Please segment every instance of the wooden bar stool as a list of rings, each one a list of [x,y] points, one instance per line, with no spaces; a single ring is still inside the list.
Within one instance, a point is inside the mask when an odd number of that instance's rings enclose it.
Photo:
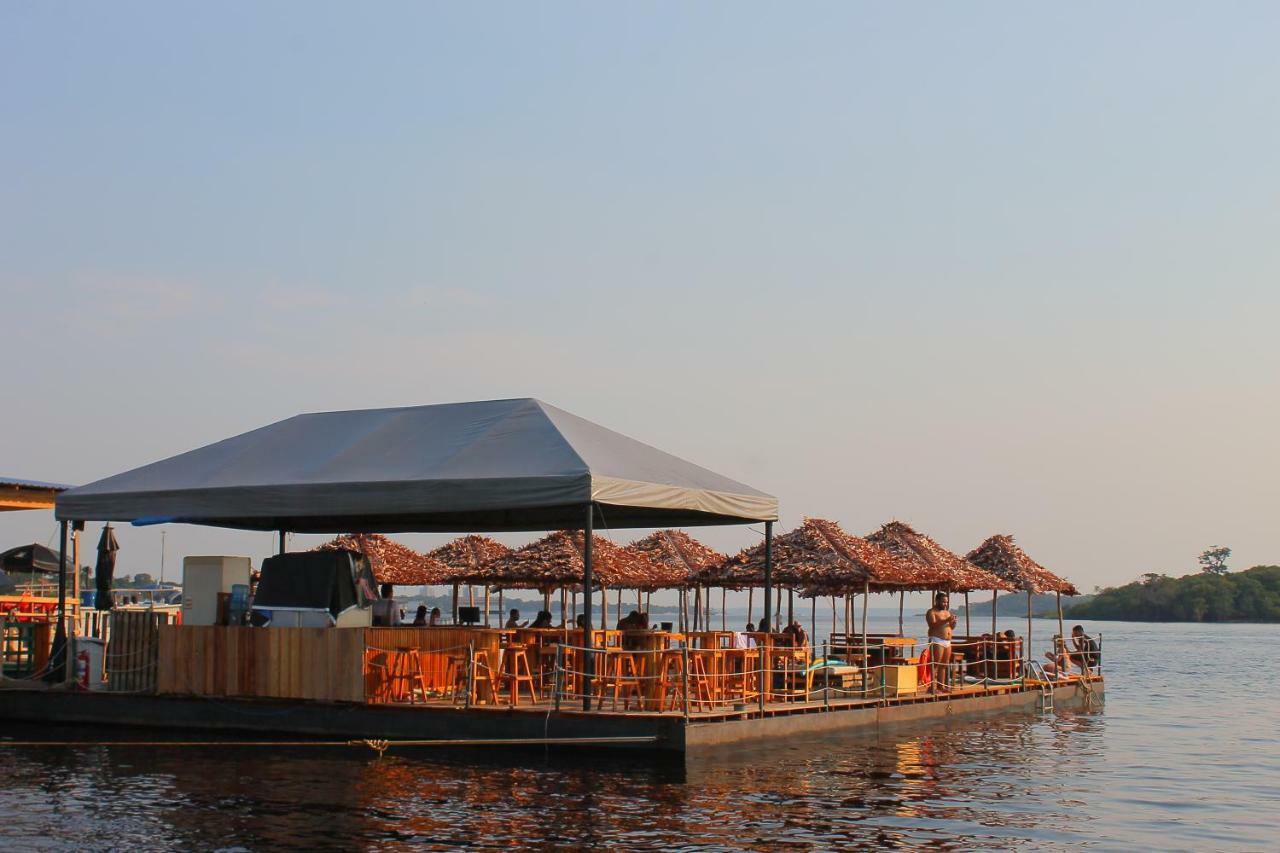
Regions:
[[[467,684],[467,656],[463,654],[452,654],[447,657],[445,676],[445,683],[450,685],[451,697],[455,704],[466,696]]]
[[[496,676],[490,665],[487,650],[481,649],[475,651],[472,658],[471,692],[470,701],[477,703],[484,701],[491,703],[496,702]]]
[[[691,710],[712,710],[714,706],[714,697],[703,654],[691,652],[689,659],[689,681],[690,691],[689,704]]]
[[[643,706],[643,691],[639,671],[633,654],[618,650],[610,649],[605,655],[605,675],[599,682],[597,711],[602,707],[606,693],[612,692],[612,709],[616,710],[619,699],[623,700],[625,710],[629,710],[632,697],[636,700],[638,709]]]
[[[680,650],[667,650],[660,654],[658,692],[658,711],[679,710],[683,701],[684,687],[684,670],[683,655]]]
[[[534,678],[529,664],[526,644],[509,643],[504,652],[499,684],[507,688],[510,703],[513,707],[519,705],[519,692],[522,685],[528,688],[531,703],[537,704],[537,691]]]

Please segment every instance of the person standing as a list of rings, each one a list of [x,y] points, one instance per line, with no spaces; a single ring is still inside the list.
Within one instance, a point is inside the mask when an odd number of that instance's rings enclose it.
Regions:
[[[928,649],[934,683],[940,691],[950,690],[948,676],[951,659],[951,641],[957,622],[955,615],[949,610],[949,597],[944,591],[935,593],[933,606],[925,614],[928,631]]]

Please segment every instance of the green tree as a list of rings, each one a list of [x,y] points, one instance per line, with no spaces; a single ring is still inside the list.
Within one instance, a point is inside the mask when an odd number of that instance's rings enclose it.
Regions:
[[[1198,560],[1204,572],[1220,575],[1228,573],[1227,560],[1231,554],[1231,548],[1222,546],[1215,546],[1200,554]]]

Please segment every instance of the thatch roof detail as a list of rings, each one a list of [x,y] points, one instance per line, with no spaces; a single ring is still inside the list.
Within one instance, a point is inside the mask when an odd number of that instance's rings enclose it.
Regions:
[[[847,533],[834,521],[806,518],[800,526],[773,539],[773,576],[775,583],[803,589],[806,594],[835,594],[863,590],[868,584],[874,589],[886,588],[902,573],[890,555],[865,540]],[[763,585],[765,547],[763,542],[742,551],[723,564],[700,574],[700,582],[708,585],[735,588]]]
[[[900,569],[905,571],[915,580],[909,584],[901,584],[896,588],[909,589],[937,589],[958,592],[993,589],[1010,591],[1015,588],[1007,581],[970,563],[958,555],[948,550],[926,535],[918,532],[903,522],[892,521],[865,537],[868,541],[887,551],[896,558]]]
[[[400,543],[380,534],[361,533],[340,536],[312,550],[350,550],[365,554],[368,558],[376,581],[395,585],[416,586],[444,583],[451,572],[449,567]]]
[[[513,552],[511,548],[489,537],[474,534],[457,538],[429,552],[428,556],[450,568],[450,573],[444,582],[451,583],[465,583],[467,578],[479,575],[492,562]]]
[[[700,572],[723,564],[727,559],[726,555],[707,546],[681,530],[659,530],[626,546],[626,550],[634,551],[644,555],[661,569],[665,576],[665,582],[653,588],[677,588],[687,586],[697,578]]]
[[[969,562],[1008,581],[1017,589],[1038,594],[1053,592],[1074,596],[1079,594],[1078,589],[1068,581],[1046,569],[1028,556],[1015,542],[1012,536],[1005,534],[998,534],[990,537],[965,557]]]
[[[583,548],[586,540],[581,531],[557,531],[489,563],[474,574],[459,578],[462,582],[486,584],[493,587],[550,589],[582,585],[584,572]],[[593,587],[632,588],[660,588],[669,574],[642,553],[627,550],[602,537],[593,536]]]

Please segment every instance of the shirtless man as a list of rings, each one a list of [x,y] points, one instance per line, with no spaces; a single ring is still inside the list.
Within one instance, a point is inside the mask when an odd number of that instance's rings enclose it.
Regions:
[[[933,680],[938,689],[945,691],[951,689],[946,681],[951,657],[951,639],[957,623],[956,616],[949,611],[949,598],[945,592],[936,592],[933,606],[925,614],[928,631],[928,646],[933,675]]]

